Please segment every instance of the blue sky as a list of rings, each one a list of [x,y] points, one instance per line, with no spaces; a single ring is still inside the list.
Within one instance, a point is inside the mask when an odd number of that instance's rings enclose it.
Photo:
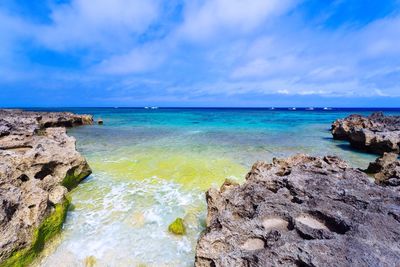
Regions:
[[[400,0],[394,0],[176,0],[163,1],[158,0],[1,0],[0,5],[0,106],[143,106],[147,105],[172,106],[382,106],[400,107]]]

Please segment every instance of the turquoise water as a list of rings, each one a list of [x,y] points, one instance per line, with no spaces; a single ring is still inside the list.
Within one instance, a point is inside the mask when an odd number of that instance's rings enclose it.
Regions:
[[[285,157],[297,153],[305,153],[315,155],[337,155],[351,163],[354,167],[365,168],[376,156],[353,151],[346,142],[333,140],[329,131],[330,125],[335,119],[344,117],[354,112],[367,115],[372,112],[367,110],[298,111],[258,109],[104,109],[69,109],[74,112],[92,114],[104,120],[104,124],[69,129],[69,134],[76,137],[79,151],[87,158],[94,173],[72,193],[74,209],[69,212],[61,238],[47,249],[45,258],[40,261],[41,266],[71,266],[192,266],[196,239],[203,228],[206,213],[204,191],[213,186],[217,187],[227,178],[242,182],[246,173],[257,159],[269,161],[274,157]],[[168,225],[177,217],[183,217],[188,233],[180,238],[167,232]],[[400,110],[389,110],[387,114],[400,114]]]

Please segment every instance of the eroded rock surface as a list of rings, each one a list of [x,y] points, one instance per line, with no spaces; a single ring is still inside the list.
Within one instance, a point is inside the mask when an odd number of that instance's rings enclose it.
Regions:
[[[69,127],[88,124],[92,124],[92,115],[77,115],[70,113],[52,113],[26,112],[18,110],[0,110],[0,259],[0,265],[11,256],[17,257],[17,251],[25,250],[19,254],[30,252],[25,258],[32,257],[40,248],[46,240],[59,225],[51,225],[51,219],[46,222],[45,228],[37,232],[38,228],[59,206],[60,210],[58,216],[62,216],[65,212],[60,208],[65,208],[66,196],[67,192],[79,182],[90,174],[91,170],[86,161],[76,150],[74,138],[67,135],[65,127]],[[20,262],[16,259],[8,264],[24,265],[30,259],[24,259]],[[53,223],[58,223],[63,218],[55,218]]]
[[[392,186],[400,186],[400,161],[398,158],[398,154],[392,153],[386,153],[381,157],[377,158],[375,162],[370,163],[366,172],[374,175],[376,183],[381,185]]]
[[[332,125],[331,131],[334,138],[340,140],[348,140],[353,147],[377,154],[382,154],[385,152],[389,152],[400,153],[400,116],[386,116],[381,112],[377,112],[367,117],[359,115],[351,115],[343,119],[336,120]]]
[[[212,266],[396,266],[400,264],[400,199],[397,192],[388,187],[379,186],[370,181],[366,174],[350,167],[347,163],[335,157],[316,158],[304,155],[297,155],[284,160],[274,159],[272,163],[257,162],[248,174],[244,185],[239,185],[229,182],[223,185],[220,190],[210,189],[206,195],[208,207],[207,228],[198,241],[195,265],[199,267]]]

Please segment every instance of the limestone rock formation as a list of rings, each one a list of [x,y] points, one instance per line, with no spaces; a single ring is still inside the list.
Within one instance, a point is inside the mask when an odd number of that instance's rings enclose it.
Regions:
[[[61,228],[68,206],[67,192],[90,174],[91,170],[86,161],[76,150],[74,137],[67,136],[65,127],[89,124],[93,121],[91,115],[77,115],[70,113],[56,113],[26,112],[18,110],[0,110],[0,247],[0,266],[26,266],[43,247],[44,243],[56,233]]]
[[[332,125],[331,131],[334,139],[343,140],[348,140],[353,147],[377,154],[382,154],[385,152],[389,152],[400,153],[400,116],[386,116],[381,112],[377,112],[367,117],[356,115],[351,115],[343,119],[336,120]]]
[[[376,161],[370,163],[366,172],[374,175],[376,183],[381,185],[392,186],[400,186],[400,161],[398,158],[398,154],[392,153],[386,153],[381,157],[376,159]]]
[[[384,187],[374,184],[365,173],[352,168],[345,162],[336,157],[327,156],[319,158],[302,155],[297,155],[284,160],[274,159],[272,163],[257,162],[248,174],[243,186],[228,182],[219,189],[210,189],[206,194],[208,208],[207,227],[199,239],[196,250],[195,267],[215,266],[396,266],[400,264],[400,199],[397,192],[388,187]]]

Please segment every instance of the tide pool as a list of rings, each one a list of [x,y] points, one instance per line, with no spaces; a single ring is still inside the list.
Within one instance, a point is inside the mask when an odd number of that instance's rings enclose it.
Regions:
[[[299,111],[258,109],[168,109],[148,110],[142,109],[89,108],[85,109],[69,109],[73,112],[92,114],[104,120],[104,126],[95,125],[70,129],[69,134],[76,137],[78,149],[87,159],[94,173],[71,193],[74,208],[69,211],[62,235],[46,249],[44,257],[36,263],[40,266],[193,266],[195,243],[204,226],[206,211],[204,192],[211,187],[219,187],[226,178],[241,182],[256,160],[270,161],[273,157],[285,157],[297,153],[305,153],[313,155],[336,155],[346,160],[355,167],[365,168],[376,156],[355,151],[346,142],[333,140],[329,131],[331,123],[336,119],[355,113],[368,115],[372,111],[366,110]],[[187,235],[179,237],[168,233],[168,226],[178,217],[182,217],[187,228]],[[400,114],[400,110],[388,110],[387,114]]]

